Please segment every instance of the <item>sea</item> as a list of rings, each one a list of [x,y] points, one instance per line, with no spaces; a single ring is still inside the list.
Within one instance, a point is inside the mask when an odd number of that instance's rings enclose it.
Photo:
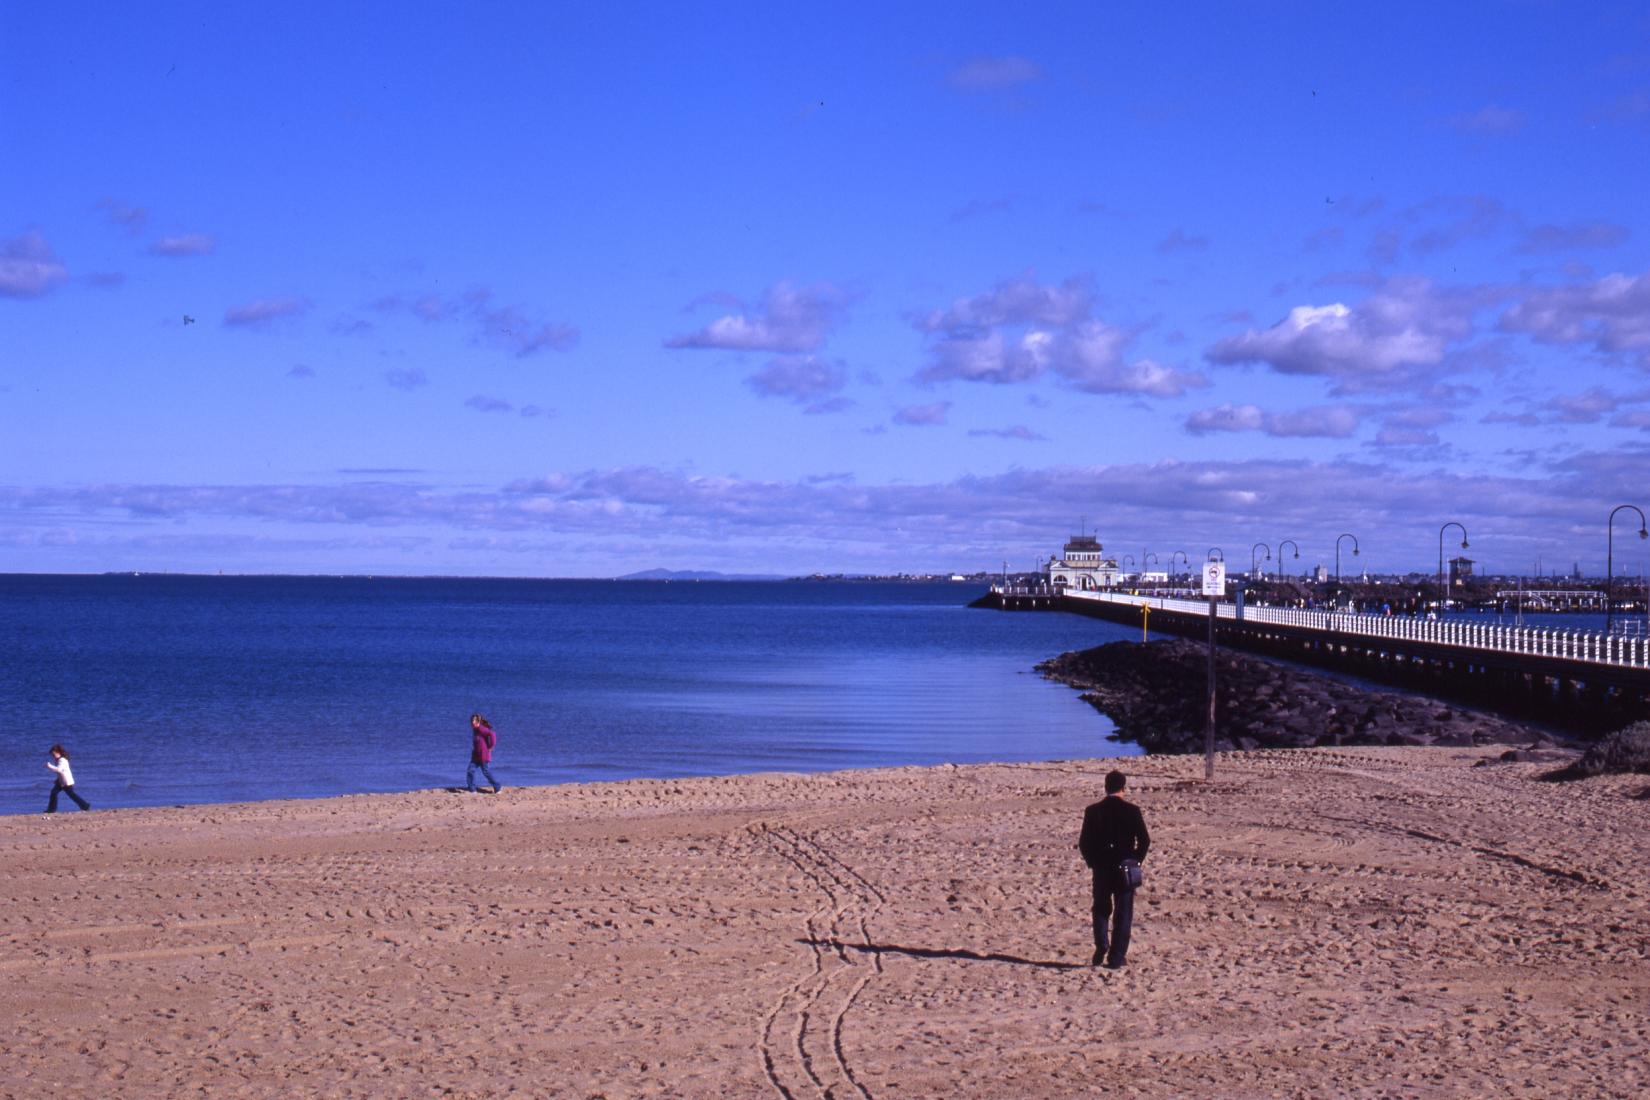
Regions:
[[[640,581],[121,575],[0,575],[0,813],[39,813],[51,786],[47,749],[56,742],[69,748],[78,790],[96,809],[327,796],[460,786],[466,777],[472,712],[489,717],[500,736],[493,772],[505,786],[607,780],[1128,755],[1139,749],[1113,740],[1113,725],[1067,687],[1042,680],[1032,666],[1059,653],[1139,636],[1139,630],[1063,613],[1007,613],[967,608],[985,586],[963,583]]]

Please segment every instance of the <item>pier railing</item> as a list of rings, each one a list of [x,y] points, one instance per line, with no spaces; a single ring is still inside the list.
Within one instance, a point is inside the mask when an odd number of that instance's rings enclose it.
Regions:
[[[1241,620],[1334,633],[1502,653],[1546,657],[1618,667],[1650,668],[1650,638],[1591,631],[1565,630],[1444,620],[1425,620],[1377,614],[1247,606],[1243,610]],[[1135,606],[1207,616],[1207,601],[1111,592],[1067,590],[1063,593],[1069,599]],[[1237,606],[1223,601],[1216,604],[1218,619],[1238,619]]]

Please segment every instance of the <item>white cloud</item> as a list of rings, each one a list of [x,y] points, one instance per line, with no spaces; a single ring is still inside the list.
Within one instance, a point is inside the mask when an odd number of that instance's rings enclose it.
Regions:
[[[784,356],[772,361],[759,371],[744,380],[753,391],[763,396],[781,397],[805,404],[817,403],[842,390],[847,383],[847,369],[841,364],[824,361],[815,356]]]
[[[1205,352],[1209,361],[1220,364],[1263,363],[1284,374],[1317,375],[1377,386],[1409,384],[1416,367],[1438,367],[1454,345],[1471,336],[1474,301],[1470,296],[1438,292],[1422,280],[1395,281],[1354,307],[1339,302],[1293,307],[1284,319],[1265,331],[1254,330],[1218,341]]]
[[[36,231],[30,231],[16,237],[0,241],[0,296],[19,298],[33,298],[43,295],[64,281],[68,275],[67,269],[55,256],[43,235]]]
[[[1041,80],[1044,74],[1041,67],[1027,58],[1011,55],[999,56],[979,56],[968,59],[951,70],[947,79],[952,86],[967,90],[999,90],[1023,86]]]
[[[1525,333],[1538,342],[1559,345],[1590,345],[1603,354],[1632,354],[1644,365],[1650,366],[1650,272],[1636,276],[1612,274],[1590,283],[1535,290],[1501,316],[1499,327],[1504,331]]]
[[[177,258],[207,255],[215,250],[215,240],[212,235],[203,233],[189,233],[179,235],[162,237],[153,242],[147,250],[154,255]]]
[[[698,331],[671,338],[664,343],[666,347],[675,348],[804,353],[818,350],[844,315],[848,297],[844,291],[828,283],[798,286],[788,281],[780,281],[769,288],[760,307],[720,317]]]
[[[1136,334],[1090,317],[1093,297],[1085,280],[1069,279],[1055,287],[1025,277],[1001,282],[984,294],[957,300],[950,307],[912,316],[913,326],[930,337],[928,362],[915,378],[923,384],[964,381],[1004,384],[1028,382],[1052,371],[1073,388],[1090,393],[1125,393],[1175,397],[1189,388],[1207,384],[1201,374],[1168,367],[1148,359],[1125,363],[1123,353]]]
[[[308,309],[310,304],[307,299],[293,295],[273,298],[256,300],[244,305],[231,307],[225,311],[224,322],[227,326],[257,329],[266,329],[281,320],[300,315]]]
[[[938,426],[946,424],[952,403],[948,401],[904,407],[896,411],[892,420],[898,424],[913,426]]]
[[[1195,412],[1186,421],[1186,429],[1193,434],[1204,435],[1216,432],[1260,432],[1272,437],[1289,438],[1319,437],[1326,438],[1346,438],[1354,434],[1361,420],[1359,411],[1347,405],[1318,406],[1279,412],[1268,412],[1253,404],[1234,405],[1229,403]]]

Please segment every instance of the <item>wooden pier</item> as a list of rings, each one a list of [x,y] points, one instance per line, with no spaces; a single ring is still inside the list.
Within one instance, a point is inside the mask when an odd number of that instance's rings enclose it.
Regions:
[[[1215,628],[1217,645],[1314,665],[1520,717],[1586,732],[1609,730],[1650,716],[1650,638],[1527,626],[1505,626],[1450,619],[1426,620],[1387,615],[1250,607],[1217,602]],[[1149,614],[1149,630],[1180,636],[1207,638],[1210,606],[1203,600],[1101,591],[1052,591],[1046,588],[996,588],[979,604],[1006,610],[1066,611],[1139,627]]]

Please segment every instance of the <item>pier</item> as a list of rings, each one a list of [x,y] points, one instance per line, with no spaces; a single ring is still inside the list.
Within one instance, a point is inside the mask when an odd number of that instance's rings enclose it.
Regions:
[[[1215,633],[1217,645],[1332,669],[1410,690],[1457,700],[1485,709],[1586,732],[1609,730],[1650,716],[1650,637],[1597,632],[1413,618],[1403,616],[1248,606],[1218,600],[1215,605]],[[1208,637],[1210,612],[1207,600],[1168,595],[1072,590],[1042,586],[995,586],[979,605],[1007,610],[1066,611],[1194,639]]]

